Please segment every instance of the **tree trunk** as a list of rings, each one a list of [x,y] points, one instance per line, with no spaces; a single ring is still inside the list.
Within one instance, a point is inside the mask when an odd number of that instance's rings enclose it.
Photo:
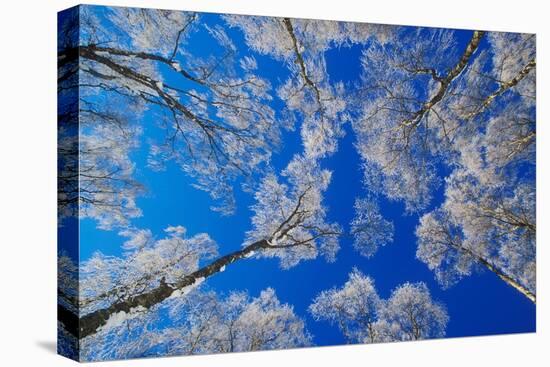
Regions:
[[[79,338],[84,338],[97,332],[99,328],[105,325],[111,316],[119,312],[131,313],[131,310],[139,307],[149,309],[165,300],[177,291],[193,285],[199,278],[207,278],[221,271],[222,268],[238,260],[251,256],[255,252],[269,247],[268,241],[264,240],[260,240],[240,250],[221,257],[209,264],[186,276],[175,284],[168,284],[163,281],[155,288],[147,292],[113,304],[106,308],[97,310],[79,318],[61,305],[58,305],[58,309],[59,321],[66,325],[74,325],[78,324],[78,328],[74,327],[69,328],[68,331]]]
[[[502,280],[510,286],[514,288],[521,293],[531,301],[536,304],[536,295],[525,287],[521,285],[518,281],[507,275],[499,268],[488,261],[471,250],[460,246],[451,245],[461,251],[465,252],[479,263],[486,267],[487,269],[495,274]]]
[[[531,301],[536,304],[536,294],[530,291],[525,287],[520,284],[515,280],[490,263],[484,259],[478,257],[478,261],[482,264],[489,270],[496,274],[499,278],[509,285],[514,288],[521,293]]]
[[[480,114],[499,96],[505,93],[509,89],[515,86],[529,74],[531,70],[536,69],[536,59],[531,59],[525,66],[514,78],[506,82],[501,83],[500,87],[495,91],[485,98],[479,107],[470,113],[465,116],[464,119],[470,119],[475,117]]]
[[[536,295],[518,282],[518,281],[507,275],[499,268],[491,263],[487,260],[481,256],[477,254],[470,249],[464,247],[450,240],[449,246],[460,252],[465,253],[479,263],[486,267],[490,271],[497,275],[501,280],[521,293],[531,301],[536,304]]]
[[[482,38],[486,32],[480,31],[475,31],[459,61],[448,73],[445,77],[436,79],[440,84],[437,92],[430,100],[425,102],[422,107],[413,114],[412,117],[402,122],[402,126],[416,126],[421,121],[425,114],[429,111],[439,102],[443,99],[450,85],[462,72],[468,64],[472,56],[478,48]]]

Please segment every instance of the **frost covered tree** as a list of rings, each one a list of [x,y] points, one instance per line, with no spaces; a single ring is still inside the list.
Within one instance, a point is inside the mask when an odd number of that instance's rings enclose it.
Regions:
[[[122,320],[135,317],[168,299],[185,295],[212,275],[222,272],[233,262],[252,257],[279,257],[282,268],[289,268],[304,260],[313,259],[322,254],[331,262],[339,247],[337,239],[341,232],[340,227],[325,220],[326,210],[322,202],[322,193],[326,190],[330,180],[330,172],[319,169],[318,162],[296,155],[281,176],[289,182],[280,184],[274,174],[268,174],[263,180],[256,195],[256,203],[253,207],[252,229],[247,234],[247,239],[242,249],[212,260],[217,252],[215,243],[204,233],[186,239],[184,227],[167,227],[168,238],[155,241],[148,230],[126,230],[120,233],[130,239],[123,245],[128,251],[124,257],[108,257],[98,253],[86,262],[81,270],[80,289],[81,316],[79,320],[79,330],[74,332],[83,338],[116,325]],[[205,266],[200,260],[210,260]],[[68,315],[67,322],[72,321]]]
[[[363,102],[361,117],[353,123],[357,136],[357,148],[365,163],[365,181],[368,189],[386,196],[390,199],[405,202],[408,212],[423,211],[431,201],[433,192],[441,180],[437,173],[437,164],[463,164],[472,142],[480,135],[486,135],[487,149],[493,164],[503,167],[509,161],[526,157],[534,151],[535,133],[534,103],[535,81],[535,39],[533,35],[474,31],[465,46],[457,47],[458,39],[454,31],[419,28],[415,30],[403,28],[398,38],[390,44],[373,45],[364,51],[363,60],[364,69],[363,82],[358,98]]]
[[[233,183],[239,175],[246,179],[270,158],[272,149],[278,145],[280,128],[286,126],[284,120],[275,118],[274,110],[268,105],[271,100],[270,83],[256,75],[251,57],[240,54],[222,28],[204,23],[197,24],[198,15],[192,13],[146,9],[111,8],[102,12],[89,12],[83,7],[79,14],[81,26],[78,46],[62,48],[59,52],[59,68],[63,69],[78,60],[78,66],[67,70],[71,75],[78,74],[74,88],[78,87],[83,101],[80,113],[89,115],[92,120],[114,128],[120,125],[120,119],[109,110],[112,101],[129,106],[140,105],[138,110],[127,109],[125,121],[136,130],[144,112],[152,114],[157,127],[164,132],[164,138],[150,143],[149,165],[153,168],[162,169],[168,160],[174,160],[187,173],[196,179],[195,186],[210,193],[218,204],[215,208],[229,214],[234,206],[232,191]],[[188,51],[196,42],[192,36],[199,33],[207,37],[211,45],[212,54],[202,57]]]
[[[380,312],[380,320],[377,326],[377,330],[382,340],[388,340],[407,341],[434,338],[440,338],[445,336],[445,331],[449,318],[445,307],[439,303],[432,300],[429,290],[424,282],[415,283],[408,283],[408,282],[396,288],[392,293],[391,296],[384,304]]]
[[[78,84],[78,75],[76,71],[78,67],[77,60],[58,65],[58,94],[57,103],[58,125],[58,145],[57,152],[58,176],[57,180],[58,186],[58,211],[59,225],[62,225],[64,220],[69,217],[76,218],[78,214],[78,101],[78,93],[76,89],[67,88],[68,85]],[[73,17],[68,17],[66,21],[60,23],[58,33],[58,52],[78,44],[78,20]]]
[[[409,28],[394,44],[373,46],[364,52],[363,60],[365,71],[360,97],[364,99],[362,118],[353,123],[357,136],[357,148],[364,162],[365,186],[367,190],[404,203],[408,211],[422,213],[431,201],[433,193],[441,181],[439,164],[452,172],[444,181],[446,186],[446,201],[440,208],[422,217],[417,233],[419,244],[417,256],[433,270],[442,285],[447,286],[468,275],[476,268],[488,268],[529,298],[535,301],[535,184],[534,180],[536,132],[535,117],[535,35],[474,32],[463,49],[458,48],[456,32],[430,29],[419,29],[413,32]]]
[[[125,112],[117,112],[115,108],[110,111],[98,111],[94,103],[88,103],[84,99],[80,103],[80,113],[79,117],[80,129],[78,144],[79,159],[78,172],[71,172],[79,177],[78,194],[81,218],[92,218],[98,221],[98,228],[107,229],[128,225],[130,219],[141,216],[141,211],[136,204],[136,199],[145,192],[145,187],[134,178],[135,165],[130,158],[130,153],[137,147],[141,129],[127,126],[128,116],[124,116]],[[111,98],[111,103],[116,103],[118,98]],[[132,105],[127,105],[128,110],[132,110]]]
[[[91,99],[79,90],[79,65],[77,59],[65,59],[60,56],[58,74],[58,186],[59,222],[62,226],[65,218],[77,218],[79,210],[81,216],[97,219],[100,228],[109,228],[114,225],[126,225],[129,219],[141,215],[135,204],[135,198],[145,190],[133,177],[134,165],[130,160],[129,153],[137,146],[137,139],[141,130],[129,123],[133,115],[144,109],[136,100],[128,99],[124,101],[114,96],[107,100],[97,96]],[[78,44],[78,23],[76,17],[69,17],[60,25],[59,44],[60,55],[66,50]],[[123,110],[113,107],[122,102],[126,103],[127,108]]]
[[[372,257],[380,247],[393,242],[394,224],[383,216],[379,206],[382,197],[403,203],[407,214],[419,214],[417,257],[432,269],[443,286],[448,286],[483,266],[535,302],[535,50],[535,36],[475,31],[464,41],[456,31],[282,18],[223,16],[215,20],[192,13],[143,9],[111,8],[96,12],[84,7],[60,29],[68,43],[59,43],[59,187],[60,217],[92,218],[99,229],[115,230],[125,239],[120,256],[112,256],[97,252],[76,268],[67,255],[60,257],[58,308],[62,350],[81,344],[86,360],[182,354],[197,354],[307,346],[312,340],[292,307],[279,301],[271,288],[254,297],[238,290],[222,296],[207,289],[209,278],[225,271],[232,263],[260,258],[276,258],[283,270],[320,257],[334,262],[342,229],[332,221],[323,200],[333,174],[322,166],[336,150],[346,122],[352,122],[366,193],[355,200],[355,216],[350,224],[354,248],[363,256]],[[388,299],[380,299],[372,279],[354,268],[344,286],[321,292],[309,309],[316,320],[327,320],[338,327],[348,342],[379,342],[444,337],[448,318],[445,307],[433,300],[425,283],[406,283],[396,288]],[[135,152],[146,152],[146,169],[161,170],[174,164],[212,197],[216,210],[228,215],[235,207],[233,191],[239,186],[254,198],[250,225],[242,243],[228,244],[239,250],[220,256],[217,245],[207,233],[188,234],[184,226],[169,226],[158,239],[151,230],[135,226],[142,210],[135,203],[146,191],[140,181]],[[363,73],[356,85],[334,82],[327,71],[327,50],[361,44]],[[271,167],[271,156],[281,145],[281,130],[294,128],[298,121],[303,148],[282,171]],[[260,53],[285,65],[284,75],[263,75]],[[441,183],[445,184],[445,202],[427,214],[435,190]],[[236,46],[235,32],[241,32],[249,48]]]
[[[466,171],[456,171],[447,179],[446,198],[442,206],[422,217],[416,232],[418,240],[417,257],[435,272],[436,277],[443,286],[448,287],[477,269],[487,269],[532,301],[536,302],[536,261],[535,257],[536,223],[535,188],[532,184],[515,181],[506,183],[504,178],[496,184],[484,184],[483,179]]]
[[[106,256],[98,251],[88,260],[82,264],[80,271],[79,301],[81,314],[86,315],[113,303],[126,301],[166,283],[172,284],[189,274],[198,270],[200,261],[211,259],[217,255],[217,245],[206,233],[198,234],[191,237],[186,237],[186,228],[179,226],[165,228],[166,238],[155,240],[149,230],[126,230],[120,234],[129,238],[122,246],[127,252],[124,257]],[[116,317],[110,321],[116,322]]]
[[[137,308],[128,313],[122,312],[91,336],[78,340],[73,330],[67,330],[62,322],[59,326],[61,350],[68,355],[73,355],[79,346],[82,359],[87,361],[167,355],[196,354],[275,349],[307,346],[311,344],[311,338],[303,322],[294,312],[291,306],[280,303],[273,290],[269,288],[261,292],[258,297],[252,298],[244,292],[232,292],[222,300],[215,292],[202,290],[198,281],[193,287],[172,297],[148,310]],[[141,249],[127,256],[125,265],[114,267],[110,265],[118,259],[97,254],[85,263],[80,273],[82,280],[78,282],[78,268],[68,256],[59,256],[59,301],[75,314],[79,305],[84,315],[115,299],[126,299],[157,282],[164,282],[164,277],[159,279],[160,273],[174,278],[185,269],[197,268],[197,256],[204,255],[201,243],[212,242],[203,234],[185,240],[183,227],[168,227],[169,237],[153,243],[149,231],[137,231],[131,234],[124,247],[129,251]],[[80,283],[82,296],[78,297]]]
[[[311,345],[311,338],[305,327],[304,322],[294,312],[291,306],[281,303],[272,289],[268,288],[254,298],[243,292],[232,292],[224,299],[212,291],[196,289],[184,297],[170,299],[167,303],[157,307],[151,312],[139,315],[132,319],[123,320],[120,324],[84,339],[81,347],[84,360],[89,361],[99,360],[174,355],[180,355],[237,352],[302,347]]]
[[[385,246],[393,241],[394,226],[393,223],[385,219],[380,212],[378,204],[375,198],[362,198],[355,201],[355,216],[351,224],[351,233],[354,238],[353,246],[362,256],[371,257],[375,254],[380,246]]]
[[[373,36],[385,43],[392,34],[392,28],[387,26],[361,23],[339,22],[321,20],[244,16],[224,16],[229,25],[241,29],[249,46],[260,54],[268,55],[285,64],[291,74],[278,89],[278,96],[284,100],[289,111],[298,114],[301,118],[301,133],[306,156],[313,158],[321,158],[336,152],[338,140],[343,134],[342,124],[349,121],[349,114],[347,110],[345,85],[341,83],[331,83],[326,69],[325,52],[331,48],[354,44],[366,44]]]
[[[61,220],[68,217],[76,218],[79,211],[82,218],[92,218],[97,220],[99,228],[106,229],[127,225],[130,219],[141,215],[141,211],[136,205],[136,199],[145,192],[145,188],[134,177],[135,165],[130,159],[130,153],[136,148],[141,129],[128,125],[128,113],[112,107],[103,109],[100,102],[88,102],[83,96],[79,104],[78,112],[69,105],[60,106],[58,141],[58,159],[59,163],[58,190],[59,216]],[[77,84],[60,83],[60,99],[75,97],[71,94],[76,91]],[[127,102],[127,111],[140,108]],[[110,103],[121,102],[116,98],[111,98]]]
[[[376,326],[379,310],[381,309],[383,301],[378,295],[374,285],[374,281],[370,277],[363,275],[358,269],[354,269],[349,275],[349,279],[342,288],[334,288],[321,292],[314,300],[308,309],[316,320],[324,320],[337,325],[348,343],[357,342],[374,342],[379,341]]]
[[[340,225],[326,222],[326,209],[322,203],[323,193],[328,187],[331,177],[331,172],[320,168],[317,162],[296,154],[282,174],[288,183],[280,182],[274,174],[267,174],[255,196],[257,202],[251,208],[254,213],[252,220],[253,227],[247,234],[246,247],[263,239],[267,241],[267,247],[256,256],[263,257],[279,257],[282,268],[288,268],[294,266],[303,260],[314,259],[320,254],[325,256],[328,261],[333,261],[339,248],[338,237],[342,231]]]
[[[424,283],[406,283],[396,288],[388,300],[381,299],[376,291],[373,280],[356,269],[352,270],[347,281],[342,288],[334,288],[321,292],[314,300],[308,309],[315,319],[327,321],[339,328],[348,343],[369,343],[414,340],[443,337],[448,321],[448,316],[444,306],[432,300],[429,290]]]
[[[249,57],[238,58],[236,49],[221,27],[204,26],[212,42],[224,53],[205,60],[191,56],[179,45],[190,42],[190,33],[195,32],[196,15],[176,12],[114,8],[102,14],[80,14],[84,23],[79,46],[62,50],[59,55],[61,68],[77,56],[80,60],[79,86],[89,111],[78,111],[90,118],[89,139],[104,155],[96,160],[102,163],[125,163],[128,149],[119,154],[117,149],[110,150],[100,145],[109,128],[121,131],[121,135],[130,129],[138,135],[140,130],[130,116],[118,119],[107,113],[105,99],[134,101],[140,110],[126,112],[137,118],[144,113],[153,113],[170,133],[168,144],[153,144],[150,157],[151,166],[170,157],[184,163],[184,170],[197,178],[199,187],[209,190],[214,198],[226,200],[229,182],[226,178],[247,177],[261,164],[267,161],[272,147],[277,144],[279,127],[274,121],[273,111],[265,103],[270,100],[268,83],[254,74],[255,60]],[[326,222],[322,196],[330,180],[330,172],[321,169],[315,159],[297,155],[278,179],[274,173],[266,174],[255,195],[253,226],[241,250],[212,260],[217,248],[206,234],[186,238],[184,228],[170,229],[169,237],[161,240],[153,239],[149,231],[128,227],[119,233],[130,238],[124,245],[127,251],[123,257],[111,257],[97,253],[85,263],[81,271],[80,305],[83,311],[78,321],[79,329],[70,332],[84,338],[118,325],[121,321],[136,318],[170,298],[185,295],[208,277],[224,270],[226,266],[238,260],[256,256],[278,257],[284,269],[322,254],[332,261],[338,248],[339,226]],[[93,215],[103,228],[113,228],[119,221],[101,213]],[[132,165],[113,172],[126,176],[132,173]],[[105,23],[117,31],[104,34]],[[242,69],[239,76],[232,71],[236,63]],[[177,78],[183,79],[181,86],[171,84]],[[73,316],[61,311],[62,317],[72,320]],[[91,203],[90,211],[96,213],[98,208]],[[170,73],[170,78],[163,80],[164,72]],[[125,192],[120,187],[112,192]]]

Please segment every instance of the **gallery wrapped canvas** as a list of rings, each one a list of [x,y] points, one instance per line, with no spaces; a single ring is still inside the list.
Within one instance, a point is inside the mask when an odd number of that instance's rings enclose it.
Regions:
[[[535,331],[536,291],[535,235],[536,54],[535,35],[477,30],[461,30],[332,21],[82,5],[58,13],[58,353],[82,361],[253,351],[348,344],[376,343]]]

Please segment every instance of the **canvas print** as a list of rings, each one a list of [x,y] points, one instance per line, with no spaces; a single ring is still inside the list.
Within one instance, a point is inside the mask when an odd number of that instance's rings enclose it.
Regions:
[[[412,341],[425,339],[536,332],[536,205],[535,196],[536,96],[536,40],[533,34],[435,28],[163,10],[80,5],[59,13],[58,66],[59,231],[58,258],[58,352],[72,359],[87,361],[269,350],[332,345]]]

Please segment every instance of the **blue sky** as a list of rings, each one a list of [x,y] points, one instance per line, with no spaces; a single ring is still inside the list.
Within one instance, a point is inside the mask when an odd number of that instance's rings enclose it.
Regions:
[[[450,289],[442,290],[425,264],[415,259],[416,243],[414,232],[419,219],[417,215],[404,215],[404,205],[382,199],[381,208],[383,215],[394,222],[395,229],[394,242],[380,249],[372,259],[366,259],[353,250],[351,237],[343,237],[340,241],[341,248],[334,263],[328,263],[322,258],[303,262],[288,270],[281,270],[276,259],[249,259],[233,264],[222,273],[208,279],[207,286],[222,293],[234,290],[247,290],[253,297],[268,286],[274,288],[281,302],[292,304],[297,314],[306,320],[307,328],[312,333],[316,345],[328,345],[344,343],[343,338],[338,329],[324,322],[315,322],[307,312],[307,307],[320,291],[343,284],[352,268],[356,267],[374,279],[379,293],[383,298],[387,298],[395,287],[407,281],[422,281],[427,284],[434,298],[446,305],[450,318],[446,337],[455,337],[535,331],[535,305],[489,272],[482,272],[464,279]],[[136,164],[136,178],[147,187],[148,194],[137,201],[144,215],[131,221],[136,228],[150,229],[158,239],[164,236],[163,229],[171,225],[182,225],[187,228],[189,235],[206,232],[218,243],[221,255],[241,248],[246,230],[250,229],[252,196],[237,188],[236,193],[237,209],[233,216],[225,217],[209,209],[214,204],[207,193],[195,189],[190,185],[195,181],[170,162],[165,171],[157,172],[147,168],[148,139],[162,138],[162,131],[155,125],[151,111],[140,122],[144,130],[141,147],[130,155]],[[332,181],[325,195],[329,221],[338,222],[347,229],[353,217],[353,205],[356,198],[365,194],[361,181],[360,159],[353,145],[355,138],[350,126],[346,125],[346,135],[340,140],[338,152],[321,162],[323,167],[333,171]],[[107,231],[96,228],[96,221],[84,218],[80,223],[80,261],[86,261],[96,250],[111,255],[122,254],[121,246],[125,239],[119,235],[117,230]],[[326,53],[327,69],[331,81],[353,82],[359,78],[361,46],[336,48]],[[253,54],[258,61],[259,73],[277,87],[289,73],[282,64],[266,56],[259,55],[248,49],[241,34],[235,29],[229,29],[228,33],[239,50],[247,54]],[[284,132],[282,148],[274,155],[272,164],[276,171],[283,169],[294,154],[302,151],[299,130]],[[209,43],[200,36],[191,43],[189,50],[198,55],[207,55],[210,51]],[[211,25],[224,24],[216,15],[206,14],[200,20]],[[470,31],[458,31],[459,49],[472,36]],[[443,186],[437,191],[432,207],[438,206],[443,201]],[[281,115],[283,103],[276,99],[271,106]],[[445,167],[440,167],[440,174],[445,173]]]

